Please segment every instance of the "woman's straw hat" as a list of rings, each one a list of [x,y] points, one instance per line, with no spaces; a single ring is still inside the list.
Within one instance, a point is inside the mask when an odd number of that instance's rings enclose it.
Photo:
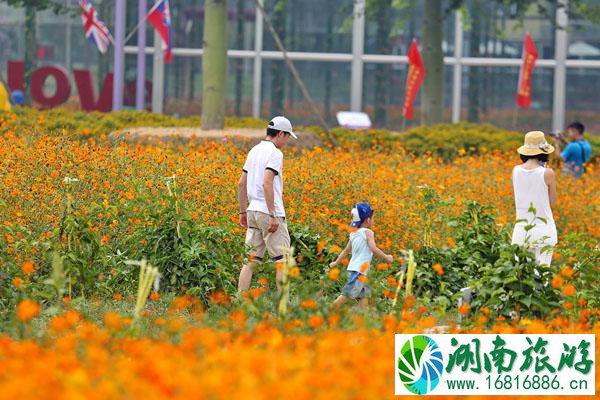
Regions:
[[[546,141],[544,133],[541,131],[529,131],[525,136],[524,141],[524,145],[518,148],[517,151],[520,155],[532,156],[540,154],[549,154],[554,151],[554,147]]]

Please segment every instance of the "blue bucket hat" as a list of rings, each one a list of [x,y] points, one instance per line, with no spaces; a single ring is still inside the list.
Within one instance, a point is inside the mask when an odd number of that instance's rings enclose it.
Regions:
[[[359,227],[365,220],[373,215],[373,210],[369,204],[365,202],[357,203],[352,210],[352,222],[349,226],[355,227]]]

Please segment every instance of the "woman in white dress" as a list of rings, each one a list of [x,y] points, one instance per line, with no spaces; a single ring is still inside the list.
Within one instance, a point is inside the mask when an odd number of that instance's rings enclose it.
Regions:
[[[557,232],[551,209],[551,205],[555,204],[557,199],[557,189],[554,171],[546,166],[548,155],[554,151],[554,147],[547,142],[542,131],[532,131],[525,135],[524,145],[517,150],[522,160],[522,164],[515,166],[512,173],[512,180],[515,200],[516,214],[516,221],[512,237],[512,243],[527,247],[534,254],[537,263],[550,265],[552,259],[553,249],[557,242]]]

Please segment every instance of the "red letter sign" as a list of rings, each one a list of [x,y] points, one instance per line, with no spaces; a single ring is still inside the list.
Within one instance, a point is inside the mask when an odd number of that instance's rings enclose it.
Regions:
[[[94,92],[92,85],[92,78],[89,70],[73,70],[79,95],[81,107],[85,111],[95,111],[108,112],[112,110],[113,75],[111,72],[105,78],[104,83],[96,102]]]
[[[20,90],[23,91],[25,90],[25,84],[24,80],[25,70],[25,65],[23,61],[8,61],[7,71],[8,79],[7,83],[10,91]]]
[[[31,88],[30,88],[32,99],[40,104],[45,108],[50,108],[55,107],[64,103],[69,99],[71,89],[68,78],[68,73],[64,68],[52,66],[45,66],[33,71],[31,78]],[[44,83],[49,76],[54,76],[56,83],[55,93],[51,96],[46,96],[43,90]]]

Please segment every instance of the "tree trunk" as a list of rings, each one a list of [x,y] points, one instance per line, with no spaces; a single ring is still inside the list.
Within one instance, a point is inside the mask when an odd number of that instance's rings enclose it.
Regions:
[[[391,77],[391,65],[378,63],[375,69],[375,104],[374,118],[376,123],[381,126],[385,125],[387,118],[386,108]],[[375,11],[375,16],[377,24],[376,41],[377,50],[378,54],[391,54],[390,40],[391,27],[391,0],[381,0],[377,2],[377,7]]]
[[[468,102],[468,121],[473,122],[479,122],[479,106],[480,80],[479,67],[469,66],[469,73]],[[478,16],[472,19],[472,25],[470,35],[470,41],[469,46],[470,50],[469,57],[475,57],[479,56],[479,50],[481,42],[481,20]],[[479,0],[474,0],[470,15],[476,16],[480,15],[481,9],[481,5]]]
[[[444,70],[442,46],[442,0],[425,0],[425,6],[422,36],[423,40],[423,60],[426,71],[426,75],[423,82],[423,88],[421,106],[422,116],[421,121],[426,125],[443,122],[443,86]]]
[[[25,96],[25,104],[30,105],[32,100],[29,86],[30,86],[32,72],[36,68],[37,62],[37,38],[36,15],[36,9],[31,6],[27,6],[25,12],[25,55],[24,59],[25,67],[25,88],[24,92]]]
[[[332,67],[332,63],[327,63],[324,76],[324,116],[326,120],[331,120],[331,101]],[[335,13],[333,1],[327,1],[327,21],[325,43],[325,52],[330,53],[333,47],[333,35],[334,15]]]
[[[243,92],[243,69],[245,60],[240,58],[236,60],[235,89],[235,115],[239,117],[243,114],[241,108]],[[244,0],[237,0],[237,28],[236,43],[238,49],[243,49],[244,41]]]
[[[201,122],[203,129],[222,129],[224,125],[226,79],[227,71],[227,0],[206,0],[205,5],[204,32],[202,65],[203,81],[202,112]]]
[[[272,116],[284,114],[284,99],[285,77],[285,66],[283,62],[273,60],[271,63],[271,112]],[[286,29],[286,14],[285,12],[287,0],[276,0],[275,3],[272,22],[275,30],[283,43],[285,43]]]

